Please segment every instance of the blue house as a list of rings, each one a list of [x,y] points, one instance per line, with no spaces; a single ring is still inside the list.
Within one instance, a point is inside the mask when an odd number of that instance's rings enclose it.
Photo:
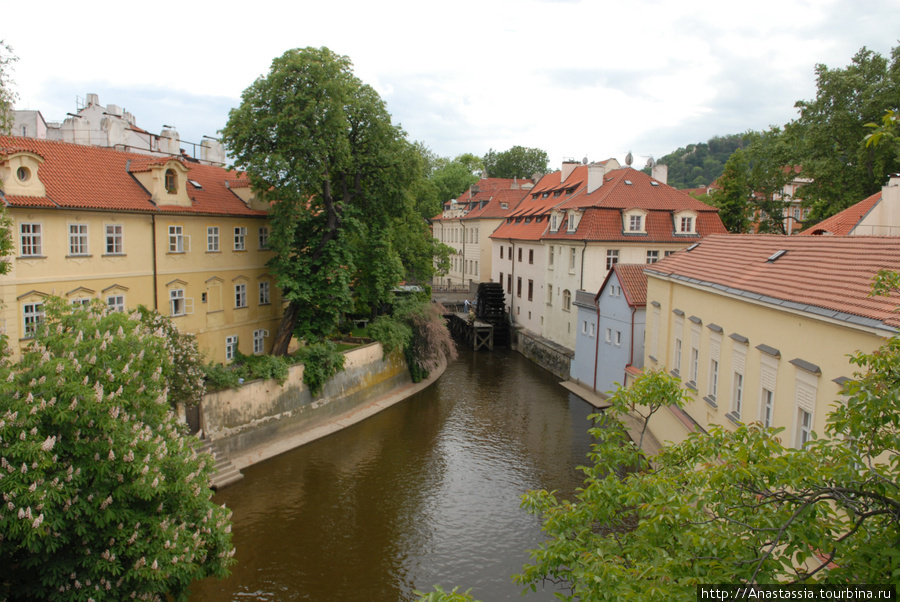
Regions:
[[[617,389],[616,383],[628,384],[643,368],[647,281],[644,271],[646,264],[620,264],[616,263],[593,298],[583,291],[577,292],[575,305],[578,309],[578,326],[575,355],[571,363],[570,377],[584,386],[604,395]]]

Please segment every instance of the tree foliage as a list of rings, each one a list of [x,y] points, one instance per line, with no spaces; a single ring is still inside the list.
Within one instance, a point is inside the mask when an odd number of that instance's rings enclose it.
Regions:
[[[18,59],[9,45],[0,39],[0,135],[4,135],[9,134],[13,125],[13,108],[18,96],[12,88],[11,72],[13,65]]]
[[[742,149],[736,149],[726,162],[719,183],[720,188],[714,190],[709,199],[719,210],[719,215],[726,229],[732,233],[744,233],[749,230],[753,195],[753,188],[750,182],[750,167],[746,152]]]
[[[723,173],[724,165],[729,157],[737,150],[746,146],[742,134],[733,134],[725,136],[717,136],[705,142],[690,144],[660,158],[657,162],[668,167],[667,182],[670,186],[681,189],[688,188],[697,188],[711,184]],[[644,171],[649,175],[651,170],[648,166]]]
[[[185,598],[191,581],[211,575],[224,576],[231,561],[229,511],[212,503],[208,484],[212,458],[198,452],[198,443],[175,418],[167,398],[181,368],[170,353],[171,342],[160,328],[152,329],[138,314],[126,315],[97,304],[88,307],[67,305],[59,298],[45,301],[45,320],[19,364],[0,363],[0,598],[20,600],[97,600]]]
[[[900,339],[894,337],[874,353],[855,353],[851,360],[861,371],[845,388],[846,399],[829,414],[825,436],[815,436],[802,450],[785,447],[778,431],[748,424],[731,431],[715,426],[706,434],[694,433],[680,444],[663,447],[651,463],[616,420],[590,430],[596,438],[584,486],[574,501],[565,501],[546,491],[528,493],[523,504],[541,517],[550,540],[531,553],[533,562],[516,579],[534,589],[546,579],[567,584],[572,589],[568,599],[613,600],[696,599],[696,584],[755,584],[766,583],[875,584],[900,582],[900,393]],[[634,386],[649,378],[658,382],[638,396],[622,389],[610,399],[612,416],[624,416],[632,405],[663,401],[673,390],[662,373],[643,375]]]
[[[549,171],[549,158],[546,152],[540,149],[518,146],[514,146],[508,150],[499,152],[491,149],[483,157],[483,165],[488,177],[499,178],[531,178],[535,173],[544,174]]]
[[[222,136],[239,166],[247,170],[254,186],[270,204],[270,246],[276,254],[270,263],[288,305],[273,344],[275,354],[285,354],[292,335],[311,340],[331,334],[343,314],[353,308],[351,285],[356,285],[374,299],[384,294],[386,279],[399,279],[397,265],[399,255],[388,234],[394,228],[410,225],[417,234],[422,232],[415,220],[415,200],[410,188],[422,171],[412,148],[401,129],[394,124],[377,92],[354,76],[350,60],[325,48],[292,49],[273,61],[270,71],[243,92],[241,106],[232,110]],[[379,270],[375,282],[353,281],[365,271]],[[380,249],[379,256],[359,257],[361,250]]]
[[[889,174],[900,171],[900,158],[892,148],[867,145],[865,124],[881,120],[886,110],[900,108],[900,46],[893,48],[890,59],[864,47],[854,55],[848,67],[832,69],[823,64],[816,65],[817,94],[815,99],[795,103],[801,116],[784,127],[784,134],[795,155],[792,164],[803,166],[803,176],[814,180],[803,188],[804,197],[813,209],[811,219],[819,221],[880,190]]]

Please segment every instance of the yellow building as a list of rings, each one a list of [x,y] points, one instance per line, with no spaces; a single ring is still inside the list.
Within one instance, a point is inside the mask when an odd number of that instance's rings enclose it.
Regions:
[[[691,399],[683,412],[673,407],[657,413],[650,427],[657,440],[679,442],[692,430],[715,424],[734,429],[737,424],[757,422],[786,429],[781,436],[786,445],[800,447],[814,431],[822,434],[830,408],[839,399],[843,382],[855,372],[847,357],[855,351],[871,352],[898,331],[900,296],[869,297],[873,279],[880,269],[900,270],[900,238],[855,236],[799,237],[744,235],[712,235],[697,244],[648,267],[647,315],[644,370],[663,369],[680,377]]]
[[[17,137],[0,137],[0,197],[11,218],[15,252],[9,274],[0,277],[0,325],[8,336],[12,350],[16,355],[41,317],[44,298],[53,294],[75,303],[96,299],[122,309],[145,305],[171,317],[182,331],[193,333],[208,360],[228,361],[237,349],[246,354],[267,352],[282,314],[281,295],[265,265],[270,257],[265,206],[255,198],[244,175],[178,157],[157,157],[97,147]]]

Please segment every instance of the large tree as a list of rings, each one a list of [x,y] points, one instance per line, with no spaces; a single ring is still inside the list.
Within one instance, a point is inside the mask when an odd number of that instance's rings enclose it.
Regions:
[[[357,259],[353,242],[381,250],[381,254],[367,259],[395,266],[397,255],[383,230],[392,218],[408,216],[413,198],[407,192],[417,173],[409,167],[410,147],[401,129],[393,124],[380,95],[353,74],[350,60],[323,47],[290,50],[274,60],[269,71],[244,91],[241,105],[231,111],[222,137],[239,167],[246,169],[256,189],[270,203],[271,247],[276,253],[271,265],[288,305],[273,342],[273,354],[285,354],[292,335],[312,339],[327,335],[336,327],[342,314],[353,309],[351,292]],[[379,274],[379,287],[396,271],[389,267]],[[377,269],[371,263],[365,269]]]
[[[11,47],[2,40],[0,40],[0,135],[5,135],[9,133],[13,124],[13,114],[12,112],[17,96],[12,87],[11,72],[12,66],[18,59]]]
[[[0,600],[101,600],[186,598],[191,581],[211,575],[224,576],[232,560],[229,511],[213,503],[209,486],[212,458],[199,452],[199,442],[188,434],[172,412],[169,395],[185,373],[194,374],[200,359],[194,348],[179,353],[154,316],[119,313],[97,302],[91,306],[72,306],[57,298],[45,301],[45,318],[19,364],[0,363]]]
[[[499,152],[490,149],[483,159],[483,164],[488,177],[501,178],[530,178],[536,174],[546,174],[549,170],[549,158],[546,152],[537,148],[522,147],[517,145],[506,151]]]
[[[830,68],[823,64],[816,65],[817,94],[815,99],[795,103],[801,116],[785,126],[784,133],[795,154],[794,164],[802,166],[804,176],[814,180],[803,187],[803,198],[809,201],[813,209],[811,219],[819,221],[876,192],[886,183],[887,176],[900,170],[900,158],[890,148],[865,145],[866,123],[880,121],[886,110],[900,108],[900,46],[893,48],[890,59],[863,47],[853,58],[846,68]]]

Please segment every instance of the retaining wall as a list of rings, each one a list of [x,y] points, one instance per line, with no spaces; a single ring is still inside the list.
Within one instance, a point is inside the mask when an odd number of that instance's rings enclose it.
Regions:
[[[230,389],[206,394],[201,403],[201,427],[208,438],[215,442],[224,454],[240,454],[280,439],[285,439],[315,428],[364,405],[372,399],[412,382],[403,355],[395,352],[384,359],[381,343],[373,343],[345,352],[345,369],[328,381],[319,395],[314,399],[302,381],[304,365],[291,366],[288,379],[280,387],[275,380],[258,380],[245,383],[238,389]]]
[[[525,329],[514,329],[513,337],[514,341],[513,348],[527,358],[561,379],[566,380],[570,379],[570,369],[574,351],[568,349],[535,334]]]

